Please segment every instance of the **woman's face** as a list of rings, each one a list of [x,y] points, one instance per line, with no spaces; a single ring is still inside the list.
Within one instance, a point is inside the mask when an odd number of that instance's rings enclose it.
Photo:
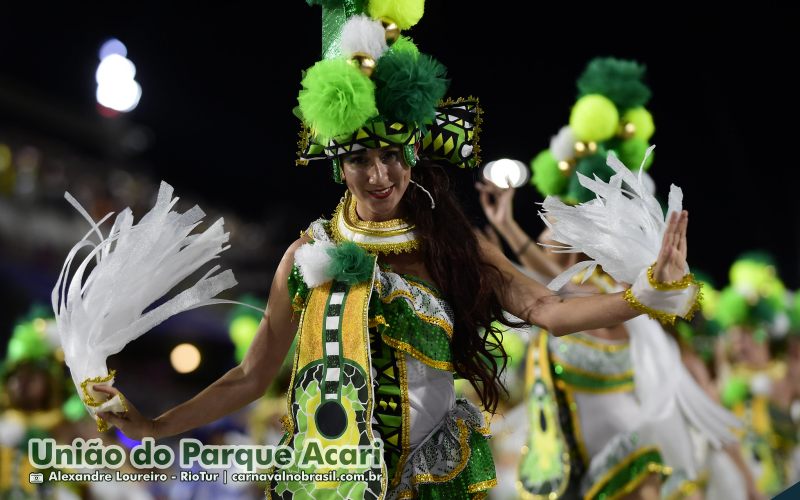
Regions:
[[[348,189],[357,201],[356,207],[359,217],[363,220],[380,222],[400,217],[400,202],[407,188],[411,178],[410,168],[405,164],[400,147],[396,146],[390,146],[385,148],[360,150],[343,157],[341,162],[343,177]]]

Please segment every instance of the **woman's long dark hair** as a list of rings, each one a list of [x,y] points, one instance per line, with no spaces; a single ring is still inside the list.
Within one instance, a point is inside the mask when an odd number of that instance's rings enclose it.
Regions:
[[[431,209],[430,198],[418,187],[410,183],[403,199],[405,212],[409,220],[414,222],[422,243],[423,258],[426,268],[452,308],[454,316],[454,326],[451,348],[455,372],[470,382],[477,392],[485,409],[493,413],[505,389],[499,377],[507,362],[507,356],[500,341],[500,333],[491,323],[496,320],[505,323],[497,291],[503,286],[504,279],[498,268],[482,261],[478,240],[451,189],[447,173],[438,164],[422,159],[412,169],[412,179],[430,192],[436,203],[435,209]]]

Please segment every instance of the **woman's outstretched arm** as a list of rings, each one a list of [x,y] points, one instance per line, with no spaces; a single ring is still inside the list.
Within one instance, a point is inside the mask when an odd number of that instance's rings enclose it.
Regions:
[[[562,298],[537,282],[529,278],[515,268],[512,264],[498,249],[483,243],[481,247],[485,261],[497,267],[504,276],[504,284],[499,293],[502,305],[509,312],[529,323],[537,325],[548,330],[552,335],[562,335],[584,330],[614,326],[641,314],[623,298],[623,293],[603,294],[573,298]],[[687,250],[686,231],[688,220],[688,213],[684,211],[679,214],[672,214],[662,242],[662,246],[654,268],[655,279],[660,282],[679,281],[685,275]]]

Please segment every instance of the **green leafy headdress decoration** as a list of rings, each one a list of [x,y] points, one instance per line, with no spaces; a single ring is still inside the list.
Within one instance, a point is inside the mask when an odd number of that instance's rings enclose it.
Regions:
[[[307,0],[308,5],[322,5],[322,25],[323,59],[304,72],[296,113],[303,123],[297,163],[303,164],[316,159],[332,159],[334,180],[341,183],[339,156],[362,149],[401,146],[406,164],[416,165],[415,149],[419,149],[419,154],[465,168],[475,167],[479,164],[477,140],[481,111],[476,98],[442,101],[448,86],[445,67],[430,56],[421,53],[412,41],[399,33],[413,26],[421,19],[424,9],[424,0]]]
[[[583,203],[593,198],[593,193],[579,184],[577,172],[592,178],[596,176],[607,182],[614,172],[606,164],[606,156],[609,151],[614,151],[621,161],[631,169],[648,168],[652,162],[652,155],[641,165],[651,137],[655,131],[652,116],[645,107],[651,96],[650,90],[643,81],[645,67],[633,61],[610,58],[593,58],[577,81],[578,98],[572,108],[568,125],[563,127],[551,140],[549,148],[539,153],[531,162],[531,182],[543,196],[557,196],[568,203]]]

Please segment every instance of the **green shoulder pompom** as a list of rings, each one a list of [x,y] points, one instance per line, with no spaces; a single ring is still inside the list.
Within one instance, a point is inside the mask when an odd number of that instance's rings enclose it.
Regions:
[[[651,113],[645,107],[636,107],[625,112],[621,120],[626,123],[630,123],[634,125],[634,132],[633,137],[646,142],[650,139],[655,131],[655,127]]]
[[[569,123],[575,136],[581,141],[603,141],[612,137],[616,134],[619,123],[619,116],[617,108],[612,101],[602,95],[596,94],[582,96],[573,106]]]
[[[596,58],[591,61],[577,82],[579,95],[602,94],[611,100],[621,110],[625,110],[646,105],[651,96],[650,89],[642,82],[646,67],[635,62],[611,58]]]
[[[327,253],[332,258],[329,269],[335,280],[351,285],[363,282],[368,280],[372,277],[374,269],[374,259],[355,243],[349,241],[345,241],[329,249]]]
[[[388,19],[396,23],[400,30],[405,30],[417,24],[423,15],[424,11],[424,0],[369,0],[368,11],[371,17],[375,19],[379,19],[383,18]]]
[[[425,123],[434,119],[438,102],[443,98],[447,89],[446,68],[430,56],[402,50],[390,50],[379,60],[373,76],[376,87],[375,98],[381,116],[404,123]]]
[[[548,149],[542,151],[534,158],[530,161],[531,175],[530,183],[535,186],[540,193],[544,196],[555,195],[560,195],[564,190],[568,183],[568,179],[558,167],[558,163],[550,150]]]
[[[375,87],[372,81],[359,70],[344,59],[331,59],[318,62],[307,71],[301,83],[303,87],[298,96],[300,112],[305,122],[321,142],[327,142],[330,138],[354,132],[379,113],[375,103]]]

